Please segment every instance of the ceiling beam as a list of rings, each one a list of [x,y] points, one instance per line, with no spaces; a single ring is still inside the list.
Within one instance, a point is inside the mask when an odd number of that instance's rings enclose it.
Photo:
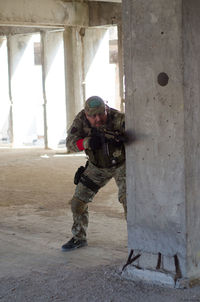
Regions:
[[[84,2],[67,2],[64,0],[7,0],[5,1],[0,1],[0,25],[3,26],[7,25],[12,26],[39,26],[44,27],[81,26],[88,26],[89,22],[88,4]]]
[[[121,7],[122,9],[121,3],[101,2],[98,1],[94,2],[93,1],[88,3],[89,7],[89,26],[99,26],[112,25],[116,25],[121,23],[121,14],[122,16]]]

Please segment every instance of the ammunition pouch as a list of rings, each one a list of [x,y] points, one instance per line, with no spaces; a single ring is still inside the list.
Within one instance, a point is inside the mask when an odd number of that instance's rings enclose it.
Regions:
[[[82,166],[80,167],[79,167],[75,174],[74,179],[74,184],[77,185],[80,181],[80,179],[86,168],[87,167]]]
[[[85,186],[91,190],[96,194],[100,188],[100,187],[91,180],[88,176],[84,175],[84,171],[85,171],[87,167],[89,162],[87,160],[85,167],[83,166],[79,167],[75,174],[74,179],[74,183],[76,186],[80,182]]]

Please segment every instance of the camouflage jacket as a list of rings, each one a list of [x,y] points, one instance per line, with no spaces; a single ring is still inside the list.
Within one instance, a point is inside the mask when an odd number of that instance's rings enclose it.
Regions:
[[[112,140],[106,139],[102,145],[101,149],[93,151],[89,149],[85,149],[85,153],[88,155],[89,159],[92,163],[98,167],[102,168],[106,168],[110,167],[124,163],[125,159],[125,149],[123,143],[116,143]],[[66,141],[66,145],[69,152],[81,152],[78,148],[76,143],[79,139],[83,139],[86,137],[91,137],[93,129],[90,124],[85,115],[84,109],[78,113],[69,129]],[[103,128],[107,131],[114,133],[117,132],[123,135],[125,132],[125,115],[115,109],[108,107],[107,120],[106,124]]]

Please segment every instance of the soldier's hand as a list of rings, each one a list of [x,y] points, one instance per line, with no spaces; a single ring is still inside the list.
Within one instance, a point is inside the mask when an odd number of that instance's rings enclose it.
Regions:
[[[101,148],[102,144],[100,136],[94,136],[92,137],[91,137],[89,141],[89,145],[92,150],[97,150]]]
[[[126,139],[125,135],[120,134],[115,136],[115,141],[118,142],[123,143],[127,140]]]
[[[127,137],[126,133],[117,135],[116,134],[115,141],[122,144],[123,143],[127,143],[128,141],[128,135]]]

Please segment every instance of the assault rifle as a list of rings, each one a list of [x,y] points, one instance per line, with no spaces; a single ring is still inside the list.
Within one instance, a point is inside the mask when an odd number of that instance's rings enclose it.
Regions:
[[[99,137],[101,144],[103,148],[103,151],[105,155],[110,156],[109,150],[108,143],[110,143],[114,145],[119,147],[120,146],[124,143],[126,142],[126,136],[118,131],[108,131],[107,129],[103,128],[92,128],[91,132],[91,136]]]
[[[91,135],[92,136],[98,136],[106,142],[124,143],[125,143],[127,139],[125,135],[118,131],[108,131],[107,129],[103,128],[92,128]]]
[[[90,131],[90,136],[93,137],[91,136],[99,137],[103,150],[104,155],[105,155],[109,157],[113,156],[111,155],[109,150],[108,143],[112,143],[116,146],[121,146],[123,143],[127,141],[127,140],[126,136],[118,131],[109,131],[104,128],[92,128]],[[96,193],[97,193],[98,189],[100,188],[91,181],[92,180],[88,180],[87,176],[83,176],[84,172],[88,165],[88,160],[85,167],[83,166],[79,167],[75,174],[74,180],[74,184],[76,184],[76,185],[80,182],[84,183],[85,184],[87,183],[86,187],[87,186]],[[113,162],[117,159],[113,158]]]

